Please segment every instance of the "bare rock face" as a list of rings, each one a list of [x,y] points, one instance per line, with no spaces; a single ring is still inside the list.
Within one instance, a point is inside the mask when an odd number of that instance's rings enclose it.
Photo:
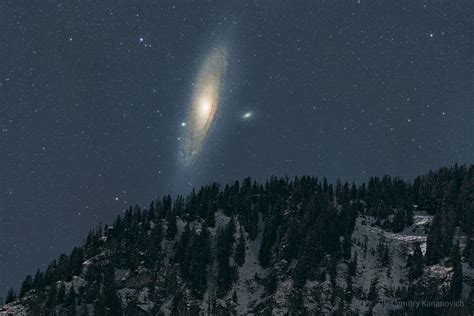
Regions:
[[[150,271],[142,270],[136,273],[133,273],[121,283],[122,286],[126,288],[139,289],[141,289],[153,283],[154,277],[152,272]]]

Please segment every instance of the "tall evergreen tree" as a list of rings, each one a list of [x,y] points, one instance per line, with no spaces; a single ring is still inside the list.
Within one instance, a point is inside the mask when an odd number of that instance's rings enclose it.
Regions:
[[[76,304],[76,293],[73,286],[71,286],[67,294],[66,295],[64,302],[65,306],[67,307],[71,306],[75,306]]]
[[[330,261],[329,264],[329,274],[331,283],[334,289],[336,287],[337,273],[337,258],[334,256],[332,256]]]
[[[342,250],[344,259],[349,260],[351,257],[351,248],[352,244],[351,237],[350,235],[345,235],[342,244]]]
[[[33,285],[33,280],[31,276],[32,275],[28,275],[23,282],[21,286],[20,292],[19,296],[22,297],[30,290],[32,289]]]
[[[190,259],[188,251],[191,241],[192,233],[188,224],[186,224],[176,249],[174,259],[175,262],[180,264],[182,274],[185,278],[187,277]]]
[[[286,247],[284,248],[282,256],[287,260],[290,261],[291,259],[295,259],[298,257],[298,253],[301,245],[301,229],[300,224],[295,220],[293,220],[289,223],[287,235],[288,237],[288,243]]]
[[[413,225],[413,220],[414,214],[412,206],[411,205],[407,207],[405,211],[405,226],[409,226]]]
[[[13,291],[13,287],[12,289],[11,287],[7,293],[6,299],[5,300],[5,304],[9,304],[10,303],[17,299],[17,296],[14,290]]]
[[[450,257],[453,270],[451,284],[451,293],[452,299],[456,300],[460,298],[462,293],[463,284],[463,274],[461,260],[459,245],[460,244],[456,243],[453,248]]]
[[[245,257],[246,245],[245,236],[243,232],[241,230],[240,234],[239,239],[238,239],[235,251],[234,258],[235,263],[239,266],[242,266],[245,262]]]
[[[65,296],[65,287],[63,283],[61,283],[58,290],[57,295],[57,299],[56,297],[57,304],[62,304],[64,302]]]
[[[391,265],[390,264],[390,254],[389,249],[387,245],[385,245],[382,258],[382,265],[387,266]]]
[[[350,276],[355,276],[357,271],[357,260],[358,260],[357,256],[357,252],[355,252],[354,255],[353,259],[350,262],[348,267],[348,271]]]
[[[32,285],[33,288],[38,289],[44,286],[44,275],[38,268],[37,270],[34,277]]]
[[[168,240],[172,240],[174,239],[177,232],[177,221],[176,216],[171,215],[168,219],[168,224],[166,233],[166,237]]]
[[[367,296],[367,298],[372,304],[373,306],[378,300],[379,296],[377,291],[378,279],[379,278],[374,278],[371,283]]]
[[[212,254],[210,246],[210,238],[208,228],[204,225],[199,235],[195,237],[195,243],[192,248],[191,257],[190,269],[191,273],[189,274],[190,284],[191,289],[194,295],[200,299],[204,296],[207,288],[208,270],[208,266],[212,261]]]
[[[234,241],[233,235],[235,231],[235,223],[233,217],[231,219],[224,229],[222,229],[218,232],[217,241],[217,259],[218,265],[217,288],[217,295],[222,296],[226,294],[230,287],[232,282],[236,279],[237,275],[237,268],[234,266],[230,266],[229,259],[230,255],[232,252]]]
[[[417,242],[414,247],[414,254],[409,257],[408,264],[409,271],[408,272],[409,280],[414,280],[419,277],[423,274],[423,257],[421,249],[419,244]]]
[[[216,218],[215,217],[217,210],[218,212],[217,201],[213,200],[212,199],[209,203],[208,211],[206,219],[206,225],[209,227],[214,227]]]
[[[406,214],[404,209],[397,209],[394,214],[392,228],[393,232],[397,233],[402,231],[404,229],[406,222],[405,223],[406,218]]]
[[[57,289],[56,284],[52,284],[49,289],[47,296],[46,302],[45,303],[45,307],[49,309],[50,308],[54,307],[56,305]]]

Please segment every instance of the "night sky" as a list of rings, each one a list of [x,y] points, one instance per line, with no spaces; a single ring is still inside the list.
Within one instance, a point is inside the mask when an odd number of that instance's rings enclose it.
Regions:
[[[311,1],[217,1],[12,1],[0,1],[0,292],[4,295],[9,286],[18,287],[23,278],[81,242],[91,228],[110,221],[135,202],[146,207],[157,195],[187,192],[191,187],[214,181],[225,182],[250,176],[261,180],[273,175],[292,177],[305,174],[362,182],[370,176],[389,174],[409,179],[428,170],[456,163],[474,163],[474,43],[474,1]],[[198,74],[208,55],[218,47],[225,47],[227,67],[223,76],[216,116],[202,147],[191,164],[183,164],[179,158]]]

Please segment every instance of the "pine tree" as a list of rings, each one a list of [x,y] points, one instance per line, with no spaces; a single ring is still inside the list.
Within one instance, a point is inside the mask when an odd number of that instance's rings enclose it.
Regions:
[[[346,315],[345,308],[345,303],[344,301],[340,301],[335,304],[337,304],[336,309],[333,315],[336,316],[344,316]]]
[[[441,255],[441,243],[439,242],[441,238],[441,228],[442,222],[441,224],[440,216],[435,215],[431,224],[429,233],[427,237],[427,245],[426,256],[427,264],[431,265],[437,263]]]
[[[103,297],[105,305],[108,311],[107,315],[121,315],[122,309],[122,307],[119,299],[116,292],[116,287],[115,282],[110,282],[104,286]]]
[[[445,210],[440,211],[434,216],[427,239],[427,250],[426,254],[427,264],[431,265],[436,263],[442,258],[448,255],[452,246],[452,241],[454,233],[455,221],[456,223],[455,216],[456,217],[451,208],[449,211]]]
[[[301,228],[299,223],[295,220],[292,220],[289,225],[287,234],[288,236],[288,243],[286,248],[284,249],[283,256],[288,262],[292,259],[296,259],[298,257],[298,253],[300,248],[301,241],[300,237],[301,231],[300,233]]]
[[[148,221],[153,221],[156,217],[155,210],[154,201],[151,201],[148,212]]]
[[[217,205],[217,201],[212,201],[212,199],[209,203],[208,211],[206,219],[206,225],[209,227],[214,227],[215,225],[215,215],[218,209]]]
[[[173,240],[177,232],[177,221],[176,216],[171,215],[168,220],[168,225],[166,233],[166,238],[169,240]]]
[[[231,219],[224,229],[222,229],[218,232],[217,241],[217,259],[218,265],[217,288],[217,295],[222,297],[226,294],[230,287],[232,282],[237,278],[237,268],[229,265],[229,258],[233,248],[234,240],[233,235],[235,231],[235,223],[233,217]]]
[[[57,291],[56,285],[55,283],[51,285],[48,292],[47,297],[45,304],[46,308],[51,308],[55,306],[56,305],[56,301]]]
[[[76,293],[73,286],[71,286],[68,293],[67,294],[65,298],[64,303],[66,307],[71,306],[75,306],[76,302]]]
[[[57,304],[62,304],[64,302],[65,296],[65,287],[63,283],[62,282],[58,290],[57,295],[57,299],[56,297]]]
[[[290,293],[289,297],[289,301],[290,315],[302,315],[304,312],[304,304],[302,291],[299,289],[295,289]]]
[[[355,252],[354,255],[353,259],[349,264],[348,271],[350,276],[355,276],[357,271],[357,252]]]
[[[386,244],[385,243],[385,239],[386,238],[382,237],[379,242],[377,246],[377,256],[380,263],[385,266],[388,264],[388,259],[389,261],[388,254],[388,248]]]
[[[364,259],[366,259],[368,247],[368,239],[367,235],[364,235],[363,249],[364,253]]]
[[[98,294],[100,295],[94,300],[94,306],[93,304],[94,310],[94,315],[106,315],[106,305],[104,296],[102,294]]]
[[[421,249],[419,244],[417,242],[414,247],[414,251],[413,255],[409,257],[408,264],[409,269],[408,273],[409,279],[410,281],[414,280],[419,277],[423,274],[423,257]]]
[[[210,246],[210,238],[207,226],[203,225],[202,229],[199,235],[194,237],[195,242],[191,250],[191,258],[190,269],[191,273],[189,273],[190,286],[192,291],[194,295],[200,299],[204,296],[207,288],[207,282],[208,266],[212,260],[211,258],[212,254]]]
[[[82,264],[84,261],[84,257],[83,248],[81,247],[74,247],[69,257],[69,265],[68,269],[70,270],[70,275],[78,275],[81,273],[82,269]]]
[[[382,265],[384,266],[388,266],[390,263],[390,257],[389,250],[387,245],[385,245],[382,258]]]
[[[345,293],[345,298],[347,302],[350,302],[352,300],[353,296],[353,290],[352,277],[350,273],[349,272],[346,276],[346,283],[347,285]]]
[[[392,231],[396,233],[400,232],[404,229],[405,225],[406,215],[404,209],[400,209],[396,210],[393,218]]]
[[[16,300],[17,298],[17,296],[14,290],[12,289],[14,288],[10,288],[8,292],[7,293],[6,299],[5,300],[5,304],[8,304]]]
[[[408,206],[406,209],[405,214],[405,224],[407,227],[413,225],[413,220],[414,214],[412,206]]]
[[[265,268],[269,267],[272,257],[272,249],[274,245],[276,238],[277,223],[277,219],[270,215],[266,222],[262,240],[260,247],[259,254],[259,262],[261,266]]]
[[[32,289],[33,285],[33,281],[31,275],[28,275],[23,282],[21,286],[20,292],[19,296],[22,297],[30,290]]]
[[[342,244],[342,250],[344,259],[349,260],[351,257],[351,245],[352,247],[351,236],[349,235],[345,235]]]
[[[458,300],[461,296],[463,285],[463,276],[461,260],[460,253],[459,245],[460,244],[456,243],[453,248],[450,256],[453,269],[451,284],[451,295],[453,300]]]
[[[44,276],[42,272],[38,269],[37,270],[34,277],[32,286],[34,289],[38,289],[44,286]]]
[[[302,288],[305,284],[308,277],[308,272],[310,268],[308,262],[310,261],[306,258],[305,254],[299,258],[299,259],[296,265],[293,280],[294,278],[294,286],[297,288]]]
[[[188,224],[186,224],[182,233],[177,247],[175,253],[174,260],[175,262],[180,264],[181,270],[182,273],[185,278],[187,278],[188,270],[189,266],[190,258],[188,255],[188,250],[190,243],[192,235],[190,228]]]
[[[376,278],[374,278],[371,283],[367,297],[368,300],[372,302],[372,305],[376,305],[375,304],[378,300],[378,294],[377,289],[378,279]]]
[[[468,244],[467,244],[465,249],[468,249],[465,257],[467,258],[467,261],[470,266],[474,268],[474,243],[470,237],[469,240]]]
[[[337,260],[333,255],[329,263],[329,274],[331,283],[334,289],[336,287],[337,267]]]
[[[240,236],[238,240],[234,256],[234,260],[235,262],[238,266],[242,266],[245,262],[245,257],[246,245],[245,236],[243,232],[241,230],[240,235]]]
[[[146,242],[147,246],[145,250],[145,254],[144,263],[145,267],[149,268],[153,268],[161,263],[161,255],[162,249],[161,245],[162,239],[162,227],[160,222],[155,224],[155,226],[151,229],[149,234],[146,238]]]
[[[272,294],[276,291],[278,284],[278,279],[276,274],[275,271],[272,271],[266,280],[265,285],[265,289],[268,295]]]

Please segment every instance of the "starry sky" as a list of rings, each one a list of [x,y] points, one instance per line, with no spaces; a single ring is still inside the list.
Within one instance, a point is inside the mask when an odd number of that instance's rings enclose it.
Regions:
[[[137,203],[144,206],[160,194],[187,192],[191,187],[212,181],[226,182],[248,176],[263,180],[271,175],[290,176],[308,174],[361,182],[370,176],[389,174],[409,179],[431,169],[456,163],[474,163],[474,89],[473,2],[469,0],[451,1],[175,1],[40,1],[6,0],[0,3],[0,295],[11,286],[18,287],[24,277],[81,242],[89,230],[99,223],[109,222],[126,208]],[[227,52],[227,67],[220,93],[218,112],[198,159],[188,167],[180,164],[178,156],[197,74],[207,55],[215,46],[224,46]]]

